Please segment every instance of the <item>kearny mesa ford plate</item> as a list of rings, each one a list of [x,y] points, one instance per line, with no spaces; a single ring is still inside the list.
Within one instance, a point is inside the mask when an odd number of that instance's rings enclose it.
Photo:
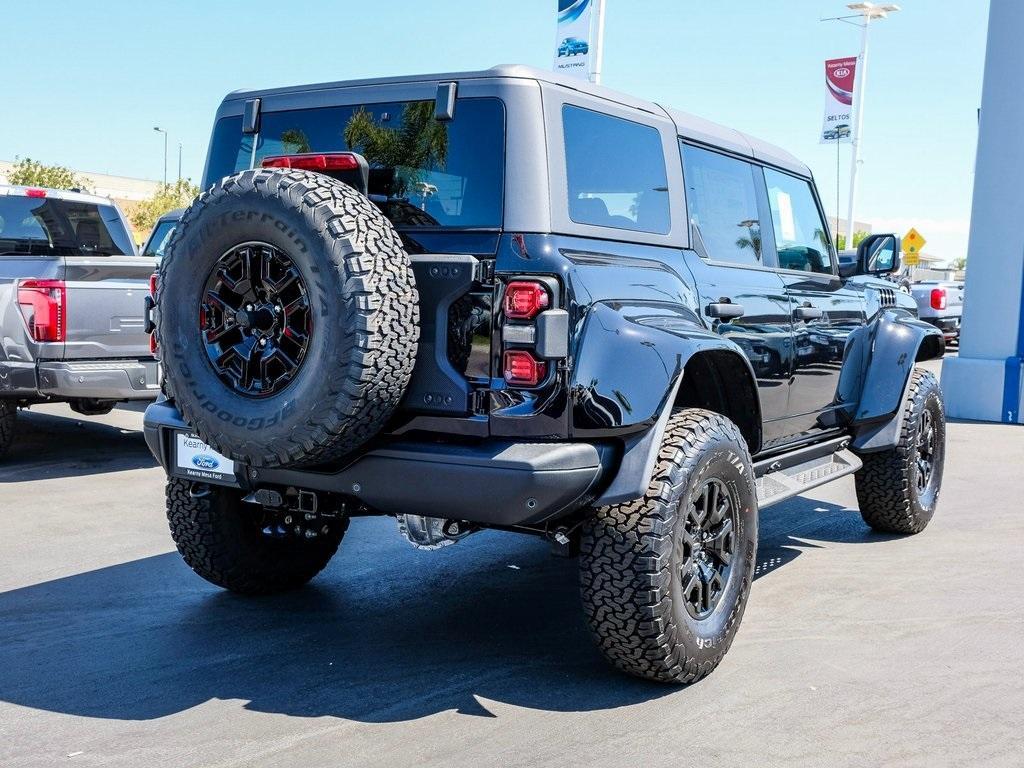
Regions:
[[[235,468],[233,460],[224,456],[213,449],[194,434],[177,433],[175,437],[175,474],[199,480],[218,481],[235,484]]]

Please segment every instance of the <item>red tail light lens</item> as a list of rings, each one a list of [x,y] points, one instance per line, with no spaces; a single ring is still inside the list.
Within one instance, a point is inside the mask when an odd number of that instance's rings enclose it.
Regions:
[[[547,366],[545,362],[537,361],[529,351],[523,350],[509,350],[504,353],[504,379],[510,384],[517,386],[530,387],[535,386],[542,381],[546,373]]]
[[[946,309],[947,305],[947,297],[946,290],[942,288],[936,288],[931,290],[930,299],[930,304],[933,309],[942,310]]]
[[[507,284],[503,306],[506,317],[513,319],[531,319],[549,306],[550,300],[547,288],[541,283],[522,281],[514,281]]]
[[[322,154],[299,154],[265,157],[260,164],[265,168],[277,167],[318,171],[329,170],[333,171],[354,170],[359,169],[359,164],[355,156],[351,153],[326,153]]]
[[[27,197],[34,198],[45,198],[47,194],[46,190],[37,188],[31,188],[27,189],[25,193]]]
[[[66,316],[67,296],[65,283],[61,280],[24,280],[18,282],[17,303],[31,335],[35,341],[46,342],[63,342],[66,338]]]
[[[155,331],[155,326],[150,325],[151,323],[149,316],[156,302],[158,273],[152,273],[149,279],[149,286],[150,300],[147,304],[147,325],[149,325],[149,344],[150,354],[156,355],[158,347]]]

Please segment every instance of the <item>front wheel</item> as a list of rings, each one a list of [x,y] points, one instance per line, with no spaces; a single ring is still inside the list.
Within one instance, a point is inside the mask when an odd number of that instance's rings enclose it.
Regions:
[[[736,425],[718,413],[695,409],[678,409],[671,416],[647,492],[641,499],[599,509],[584,526],[581,542],[580,580],[584,612],[601,651],[617,669],[655,681],[690,683],[705,677],[719,664],[733,641],[744,611],[754,573],[758,533],[757,503],[751,461],[747,446]]]
[[[915,534],[924,530],[934,514],[942,481],[945,452],[945,414],[942,394],[935,376],[924,369],[915,369],[902,408],[902,425],[896,446],[888,450],[862,455],[863,467],[856,474],[856,490],[862,517],[871,528],[888,533]]]
[[[166,485],[167,515],[173,540],[186,563],[200,576],[213,584],[238,593],[261,594],[284,591],[302,586],[323,569],[336,551],[347,527],[347,518],[342,516],[329,523],[312,538],[290,535],[282,529],[266,530],[259,506],[243,503],[239,491],[170,477]]]

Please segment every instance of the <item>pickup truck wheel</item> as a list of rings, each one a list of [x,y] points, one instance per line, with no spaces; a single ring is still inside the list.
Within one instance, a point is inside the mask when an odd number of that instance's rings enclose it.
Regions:
[[[856,491],[862,517],[869,526],[878,531],[902,534],[915,534],[924,530],[934,514],[942,481],[945,451],[945,413],[941,390],[934,375],[922,369],[914,369],[909,389],[903,405],[903,421],[897,445],[892,449],[862,455],[863,467],[856,474]]]
[[[0,399],[0,457],[4,457],[13,441],[17,412],[17,406],[15,402],[10,400]]]
[[[745,608],[754,571],[757,546],[758,515],[751,460],[745,440],[732,422],[717,413],[696,409],[678,409],[670,418],[648,490],[642,499],[598,509],[582,528],[580,580],[585,615],[602,653],[617,669],[655,681],[690,683],[705,677],[717,666],[731,645]]]
[[[199,576],[220,587],[243,594],[263,594],[284,591],[302,586],[323,569],[337,550],[348,524],[347,518],[340,517],[330,523],[328,532],[312,539],[267,535],[260,529],[259,507],[242,502],[240,493],[232,489],[198,484],[176,478],[169,478],[166,487],[167,515],[172,537],[182,558]]]
[[[283,169],[263,169],[242,172],[222,179],[193,202],[177,224],[163,260],[159,279],[157,332],[167,383],[183,416],[201,438],[222,453],[247,464],[264,467],[324,463],[354,450],[379,432],[403,396],[413,371],[419,331],[418,298],[410,260],[394,227],[368,198],[342,182],[318,173]]]

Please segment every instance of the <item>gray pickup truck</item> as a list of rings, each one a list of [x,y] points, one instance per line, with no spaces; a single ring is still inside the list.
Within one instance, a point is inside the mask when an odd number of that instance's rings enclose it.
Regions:
[[[122,214],[108,198],[74,192],[16,186],[0,186],[0,457],[12,443],[17,409],[45,402],[67,402],[74,411],[88,416],[109,412],[117,401],[154,399],[159,391],[158,363],[151,352],[144,326],[144,303],[155,261],[138,255]]]
[[[964,284],[960,282],[946,281],[922,281],[911,285],[911,293],[917,304],[919,317],[942,331],[947,343],[958,341],[963,307]]]

